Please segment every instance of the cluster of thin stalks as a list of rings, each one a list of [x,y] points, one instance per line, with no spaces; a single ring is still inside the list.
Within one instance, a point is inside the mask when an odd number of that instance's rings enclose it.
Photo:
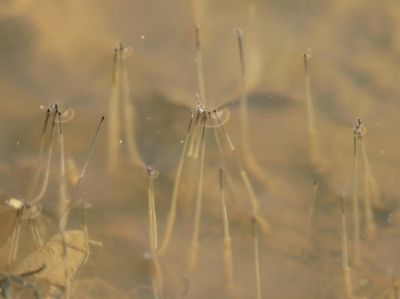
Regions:
[[[195,28],[196,46],[196,60],[198,84],[197,104],[191,115],[183,142],[183,147],[176,171],[170,206],[166,221],[163,237],[159,244],[158,240],[154,196],[154,185],[155,171],[148,167],[148,214],[150,251],[153,265],[152,278],[153,293],[155,298],[162,298],[164,293],[163,276],[158,257],[166,255],[172,239],[178,211],[178,200],[180,196],[180,190],[184,168],[190,158],[191,164],[197,164],[197,174],[192,236],[187,257],[187,268],[189,275],[197,268],[200,250],[200,239],[204,185],[204,173],[206,165],[206,152],[211,139],[217,146],[219,154],[220,174],[220,185],[224,248],[223,252],[225,273],[225,286],[227,294],[231,297],[234,292],[233,258],[227,208],[223,181],[225,176],[230,186],[234,186],[232,176],[227,167],[227,152],[232,156],[243,187],[246,192],[250,206],[254,240],[255,255],[254,259],[257,287],[257,298],[261,298],[261,285],[258,244],[258,229],[267,234],[270,230],[270,225],[261,214],[260,205],[249,176],[248,171],[257,179],[266,185],[268,180],[260,166],[255,160],[249,144],[248,114],[246,76],[243,48],[243,35],[239,29],[237,33],[241,71],[240,89],[241,93],[240,104],[241,146],[240,150],[237,149],[230,135],[225,127],[225,123],[229,114],[226,109],[218,110],[206,110],[207,105],[211,105],[206,98],[202,51],[200,39],[200,28],[197,24]],[[114,125],[110,124],[110,128]]]
[[[11,235],[11,240],[7,264],[10,269],[17,259],[18,250],[20,241],[20,237],[22,222],[24,219],[28,222],[33,240],[36,248],[43,246],[43,239],[39,230],[37,222],[42,210],[42,201],[45,195],[48,186],[53,153],[53,143],[56,126],[56,120],[59,114],[57,105],[51,105],[47,110],[40,140],[40,145],[38,157],[38,166],[31,184],[28,191],[28,194],[25,199],[13,198],[6,200],[6,204],[11,208],[16,210],[16,214],[15,221]]]
[[[111,173],[115,172],[118,165],[122,143],[127,144],[127,152],[130,163],[135,166],[143,167],[144,165],[139,153],[135,140],[135,112],[134,107],[131,101],[131,94],[127,68],[127,60],[130,55],[132,55],[133,49],[129,47],[124,47],[121,42],[119,46],[114,52],[111,91],[109,103],[108,142],[108,169]]]
[[[311,88],[310,70],[311,49],[307,49],[303,56],[304,58],[305,87],[306,100],[307,122],[308,149],[309,157],[309,163],[316,175],[322,176],[326,174],[327,168],[327,163],[322,154],[320,148],[318,136],[318,131],[315,118],[314,103],[312,95]]]
[[[22,222],[27,220],[35,247],[35,251],[31,253],[32,257],[36,255],[40,256],[46,250],[55,251],[45,242],[38,225],[42,211],[42,206],[49,184],[49,180],[52,166],[55,135],[58,132],[60,168],[59,166],[59,199],[57,205],[57,214],[59,218],[59,233],[62,239],[63,257],[63,265],[58,264],[57,257],[54,257],[54,253],[48,257],[53,256],[54,260],[49,259],[43,266],[38,264],[40,257],[37,262],[29,265],[26,273],[22,274],[6,274],[3,282],[8,285],[1,285],[2,295],[11,292],[10,286],[12,282],[22,284],[33,290],[35,298],[40,298],[39,292],[34,285],[24,279],[27,276],[48,271],[55,267],[64,268],[65,274],[64,298],[70,299],[70,285],[71,273],[68,273],[71,261],[68,257],[68,247],[72,246],[67,241],[66,235],[68,232],[66,229],[69,213],[73,207],[77,206],[81,207],[84,226],[83,230],[85,237],[86,248],[88,249],[88,231],[86,221],[86,210],[88,205],[79,199],[79,190],[87,169],[89,161],[94,149],[94,145],[105,117],[101,118],[90,146],[87,158],[73,188],[71,196],[68,193],[68,185],[67,181],[64,142],[63,124],[65,120],[64,114],[59,111],[58,105],[50,105],[46,111],[44,123],[41,134],[38,158],[38,165],[26,197],[21,199],[17,198],[10,198],[6,201],[6,205],[16,211],[15,221],[13,227],[10,240],[10,246],[8,255],[7,268],[10,270],[20,266],[16,265],[18,250],[20,244]],[[86,262],[87,256],[81,261]]]
[[[366,150],[365,139],[366,129],[361,119],[358,119],[353,129],[354,157],[354,167],[353,190],[353,198],[352,202],[353,208],[353,228],[354,250],[354,263],[359,266],[361,263],[361,220],[359,208],[359,159],[362,158],[363,164],[363,185],[364,195],[364,221],[365,225],[364,234],[367,239],[370,239],[374,237],[376,233],[376,228],[373,211],[372,201],[377,202],[379,201],[378,196],[377,186],[371,170]]]

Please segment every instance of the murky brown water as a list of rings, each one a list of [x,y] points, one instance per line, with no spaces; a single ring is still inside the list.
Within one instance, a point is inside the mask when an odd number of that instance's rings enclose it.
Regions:
[[[63,111],[70,107],[75,111],[75,119],[63,125],[66,159],[73,159],[80,170],[83,166],[91,139],[101,115],[106,116],[78,196],[91,204],[87,221],[90,240],[102,242],[102,246],[91,245],[88,260],[72,281],[72,298],[153,298],[152,281],[155,271],[149,252],[147,197],[148,180],[146,169],[129,163],[126,137],[122,134],[118,139],[119,162],[114,172],[108,171],[109,121],[112,114],[109,109],[113,54],[120,41],[133,48],[133,55],[126,60],[133,107],[135,111],[135,138],[141,159],[161,173],[155,181],[155,200],[160,244],[164,237],[176,173],[191,112],[195,108],[197,85],[195,56],[194,19],[200,24],[203,55],[207,109],[226,107],[231,115],[225,127],[240,150],[240,67],[235,28],[243,28],[249,91],[249,136],[256,161],[273,182],[268,186],[258,179],[241,157],[239,167],[222,134],[224,163],[220,157],[213,129],[206,129],[206,144],[202,214],[200,227],[198,268],[188,272],[188,253],[191,242],[199,176],[199,158],[186,158],[178,200],[176,221],[171,243],[166,253],[158,258],[163,273],[165,298],[257,298],[252,227],[252,211],[240,171],[241,164],[247,172],[256,195],[260,201],[261,213],[271,225],[271,234],[259,234],[260,265],[262,298],[345,298],[342,268],[342,244],[339,193],[344,192],[354,295],[369,298],[396,298],[394,282],[400,275],[400,219],[398,181],[399,174],[397,129],[400,124],[398,72],[400,65],[399,3],[392,1],[267,1],[255,1],[255,12],[249,14],[247,1],[104,1],[55,1],[0,1],[0,190],[2,200],[25,197],[37,167],[41,128],[47,106],[57,102]],[[353,179],[353,124],[360,117],[367,129],[365,140],[370,165],[378,186],[380,203],[373,205],[377,233],[375,237],[361,240],[361,265],[355,265],[352,207]],[[60,182],[60,154],[57,131],[55,131],[53,160],[50,169],[49,187],[43,199],[43,212],[38,222],[45,244],[58,230],[57,208]],[[310,75],[321,154],[327,165],[322,175],[309,164],[308,156],[307,118],[303,56],[306,48],[311,48]],[[234,278],[234,294],[226,294],[224,284],[223,231],[218,173],[220,165],[229,172],[231,181],[225,180],[225,193],[232,243]],[[14,272],[6,267],[15,210],[0,211],[0,271]],[[34,243],[26,220],[21,228],[21,240],[16,265],[34,250]],[[363,168],[360,158],[359,195],[362,237],[365,235]],[[311,229],[307,226],[314,181],[319,182]],[[68,228],[80,228],[82,223],[78,210],[73,210]],[[45,293],[46,283],[27,277]],[[73,193],[73,186],[68,184],[69,195]],[[124,132],[124,121],[121,113],[120,122]],[[24,298],[34,298],[29,291]]]

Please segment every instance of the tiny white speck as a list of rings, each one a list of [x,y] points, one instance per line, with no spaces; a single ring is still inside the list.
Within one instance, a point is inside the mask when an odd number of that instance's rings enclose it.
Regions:
[[[18,146],[20,146],[20,141],[17,141],[16,144]]]
[[[40,105],[39,107],[42,111],[43,110],[45,109],[44,105]]]
[[[119,140],[119,143],[122,144],[123,142],[123,140]]]
[[[142,40],[143,40],[147,37],[145,35],[141,35],[140,38]]]
[[[182,140],[181,138],[180,143],[183,144],[184,142],[183,138]]]

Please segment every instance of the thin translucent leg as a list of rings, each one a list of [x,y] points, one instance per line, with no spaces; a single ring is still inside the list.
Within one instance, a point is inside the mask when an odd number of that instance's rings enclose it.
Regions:
[[[145,166],[143,162],[138,151],[136,142],[135,141],[135,114],[133,106],[131,102],[131,98],[130,87],[126,65],[126,57],[124,57],[124,53],[121,53],[121,69],[122,91],[123,107],[125,126],[125,137],[127,144],[128,149],[128,153],[130,160],[134,165],[142,167]]]
[[[188,154],[187,152],[188,157],[193,157],[194,155],[195,150],[197,146],[196,145],[200,143],[201,126],[199,126],[200,117],[200,113],[198,112],[196,112],[196,116],[194,121],[194,125],[192,131],[193,131],[189,139]]]
[[[102,116],[99,123],[97,127],[94,135],[89,147],[89,149],[87,157],[82,169],[75,187],[75,194],[73,195],[77,196],[78,193],[84,177],[85,176],[90,159],[93,153],[95,144],[99,133],[105,118],[106,117]]]
[[[202,119],[202,133],[201,152],[200,165],[198,185],[197,191],[194,223],[194,227],[192,236],[191,247],[190,247],[188,263],[189,271],[193,271],[197,266],[199,241],[201,215],[203,196],[203,182],[204,166],[206,143],[206,127],[205,129],[206,118]]]
[[[249,117],[248,106],[248,102],[247,79],[243,41],[242,32],[239,30],[237,30],[237,34],[239,53],[241,74],[240,79],[240,89],[241,93],[240,102],[240,122],[241,144],[241,153],[242,159],[247,168],[252,175],[258,180],[269,188],[272,188],[271,179],[266,175],[264,170],[260,167],[260,163],[257,162],[253,152],[251,148],[251,143],[249,138],[250,134],[248,115]]]
[[[228,215],[225,200],[224,183],[223,185],[224,179],[223,169],[220,169],[219,173],[220,183],[221,204],[223,225],[224,245],[224,254],[223,252],[224,259],[225,281],[225,286],[228,296],[232,294],[234,287],[234,278],[233,273],[234,275],[233,264],[233,258],[231,240],[229,225]]]
[[[120,136],[119,100],[120,88],[120,68],[119,49],[115,49],[113,61],[112,81],[111,86],[111,91],[109,103],[109,107],[108,138],[108,170],[111,172],[115,171],[118,163],[118,151]]]
[[[317,181],[314,181],[313,184],[313,188],[312,199],[311,204],[309,208],[307,222],[307,235],[309,239],[312,233],[312,230],[314,222],[314,217],[316,204],[318,188],[319,184]]]
[[[69,203],[68,194],[67,196],[66,175],[65,159],[64,144],[64,137],[62,127],[61,117],[61,113],[59,113],[59,133],[60,155],[60,176],[59,197],[58,214],[60,218],[67,207]]]
[[[380,202],[375,192],[376,188],[376,184],[372,174],[368,158],[365,144],[364,137],[360,138],[361,153],[363,158],[364,166],[364,202],[365,214],[366,236],[367,238],[371,238],[375,236],[376,232],[376,227],[374,219],[373,211],[372,206],[372,199],[376,203]]]
[[[354,264],[358,267],[361,263],[360,238],[360,218],[359,211],[358,188],[358,163],[357,142],[357,138],[358,137],[354,136],[354,163],[353,186],[353,196],[352,200],[353,210],[353,237],[354,245],[353,243],[354,253]]]
[[[32,237],[34,241],[36,248],[38,248],[42,247],[44,243],[42,238],[38,227],[35,219],[31,218],[28,219],[31,231]]]
[[[52,120],[49,141],[49,150],[48,148],[47,158],[42,186],[39,192],[36,196],[31,199],[30,204],[33,205],[39,202],[43,197],[44,196],[48,186],[50,171],[53,149],[53,139],[55,127],[55,120],[56,116],[58,113],[57,109],[54,113]]]
[[[254,265],[255,269],[256,289],[256,297],[257,299],[261,299],[262,297],[261,281],[260,264],[259,250],[258,229],[258,223],[257,219],[253,218],[252,221],[253,238],[254,254]]]
[[[343,197],[340,198],[341,202],[341,209],[342,231],[342,268],[345,290],[346,298],[351,299],[353,298],[353,290],[351,276],[351,269],[349,265],[348,251],[347,230],[346,225],[346,221],[344,207],[344,201]]]
[[[311,166],[316,172],[321,174],[325,171],[326,165],[326,161],[322,159],[318,139],[318,135],[317,128],[315,120],[315,116],[313,100],[311,92],[311,87],[309,69],[309,60],[311,59],[311,55],[309,48],[304,55],[305,86],[306,97],[307,117],[307,130],[309,146],[309,159]]]
[[[46,131],[50,114],[50,109],[47,109],[44,123],[41,136],[40,145],[38,156],[39,162],[38,166],[36,170],[34,178],[30,186],[28,193],[28,198],[32,197],[35,190],[39,181],[41,170],[43,166],[43,159],[44,151],[46,143]]]
[[[172,235],[176,218],[176,212],[178,197],[178,191],[180,186],[182,173],[183,168],[186,156],[187,148],[189,140],[192,134],[192,128],[191,128],[193,120],[193,115],[190,119],[183,146],[183,147],[176,174],[174,184],[172,196],[171,203],[167,219],[166,227],[163,239],[160,247],[158,251],[159,255],[165,254],[170,242]]]
[[[148,176],[148,218],[149,234],[149,238],[150,248],[153,256],[156,254],[158,246],[158,239],[157,220],[155,204],[154,185],[154,180],[158,175],[158,171],[154,170],[150,167],[147,168]]]
[[[200,33],[200,27],[197,22],[197,25],[195,26],[196,48],[196,57],[195,62],[196,60],[197,78],[198,90],[200,98],[200,103],[205,106],[206,106],[205,84],[204,76],[203,61],[203,57],[201,44]]]
[[[11,245],[8,258],[8,266],[12,266],[15,263],[17,256],[19,244],[21,225],[22,219],[22,215],[23,209],[18,209],[17,212],[15,222],[12,233],[11,240]]]
[[[260,213],[260,207],[259,202],[253,188],[246,171],[243,167],[239,158],[236,152],[236,149],[232,141],[230,136],[221,123],[219,121],[219,130],[221,130],[228,144],[230,149],[234,155],[236,164],[239,170],[241,179],[245,187],[245,189],[248,194],[248,198],[250,199],[250,203],[253,217],[258,221],[258,224],[263,232],[264,233],[270,233],[270,225],[263,217]]]
[[[213,115],[212,117],[211,113],[209,118],[211,122],[211,126],[214,134],[214,138],[216,142],[221,161],[221,167],[224,172],[224,176],[236,200],[238,198],[236,198],[238,194],[236,186],[233,181],[232,177],[226,166],[225,156],[223,150],[223,148],[220,136],[218,135],[217,126],[216,122],[213,119]]]

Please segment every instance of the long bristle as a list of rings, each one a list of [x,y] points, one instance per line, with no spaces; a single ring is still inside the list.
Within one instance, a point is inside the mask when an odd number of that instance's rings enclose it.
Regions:
[[[27,197],[30,198],[32,197],[35,190],[39,181],[41,170],[43,166],[44,152],[45,147],[46,143],[46,133],[50,116],[50,111],[49,107],[46,111],[45,119],[41,135],[39,151],[38,156],[38,160],[39,162],[37,167],[36,170],[34,178],[29,188],[28,195]]]
[[[255,193],[247,173],[243,167],[239,157],[236,151],[236,147],[235,147],[229,134],[225,129],[224,125],[219,122],[220,126],[217,128],[222,131],[222,133],[225,137],[230,149],[234,156],[235,163],[240,173],[240,177],[243,183],[249,199],[252,211],[252,214],[258,222],[259,225],[263,233],[269,233],[271,229],[269,224],[267,220],[260,214],[260,208],[259,201]]]
[[[197,190],[196,198],[196,202],[193,231],[191,245],[188,258],[188,265],[189,271],[193,271],[197,267],[199,241],[200,227],[202,206],[203,196],[203,182],[205,153],[206,151],[206,129],[205,125],[207,117],[203,116],[201,122],[202,129],[201,144],[201,155],[199,165],[199,174]]]
[[[68,195],[67,194],[66,173],[65,155],[64,142],[64,136],[62,128],[61,115],[61,113],[58,114],[59,120],[59,133],[60,155],[60,178],[59,193],[59,197],[58,214],[60,218],[62,214],[64,210],[65,210],[69,203]]]
[[[44,243],[42,238],[38,227],[35,219],[34,218],[30,218],[28,219],[30,228],[34,243],[36,248],[38,248],[42,247]]]
[[[58,114],[58,109],[56,104],[55,107],[55,111],[53,112],[53,116],[51,122],[51,126],[49,139],[48,144],[49,142],[48,149],[46,163],[44,171],[44,175],[41,188],[38,192],[34,197],[30,198],[30,204],[33,205],[37,203],[42,199],[45,194],[47,190],[49,180],[51,163],[52,159],[53,149],[53,140],[55,128],[56,118]]]
[[[226,167],[226,160],[221,139],[218,133],[218,125],[211,112],[209,114],[209,118],[211,123],[211,127],[213,132],[215,142],[216,142],[217,147],[220,158],[221,169],[224,169],[224,177],[228,184],[235,198],[238,196],[239,192],[237,192],[237,187],[233,180],[232,176]],[[234,148],[233,145],[229,144],[230,149]]]
[[[132,164],[143,168],[144,164],[142,160],[138,151],[137,145],[135,141],[135,114],[134,107],[131,102],[131,95],[130,86],[127,69],[126,62],[127,57],[125,57],[124,53],[127,48],[121,48],[120,50],[121,78],[122,96],[124,119],[124,128],[125,136],[129,158]]]
[[[347,233],[346,222],[344,206],[344,199],[342,195],[340,198],[341,212],[342,234],[342,268],[346,298],[351,299],[353,298],[353,290],[351,276],[351,269],[349,265],[348,250]]]
[[[8,258],[7,266],[10,267],[15,263],[17,256],[18,249],[19,245],[20,233],[22,217],[22,209],[18,209],[16,214],[15,221],[13,228],[13,230],[11,236],[11,243]]]
[[[99,133],[105,118],[106,117],[102,116],[99,123],[97,127],[94,135],[89,147],[89,149],[87,157],[85,161],[82,169],[75,187],[75,196],[76,196],[79,190],[83,179],[86,173],[89,162],[94,150],[94,147]]]
[[[236,32],[238,44],[240,65],[240,119],[239,121],[240,125],[241,147],[241,156],[244,163],[251,174],[258,180],[265,185],[270,189],[273,189],[272,183],[270,178],[266,175],[264,170],[260,167],[260,163],[257,162],[251,147],[248,114],[249,116],[248,105],[248,88],[246,67],[244,50],[243,39],[243,34],[241,30],[237,29]]]
[[[356,125],[353,132],[354,160],[353,186],[353,195],[352,199],[353,211],[353,237],[354,245],[353,243],[354,253],[354,262],[358,267],[361,263],[360,240],[360,218],[359,211],[358,188],[358,149],[357,151],[358,136],[359,132],[358,132],[360,120],[359,120]]]
[[[309,159],[311,166],[315,171],[319,174],[323,172],[325,167],[324,162],[321,155],[318,138],[318,133],[316,125],[315,118],[314,105],[311,91],[311,87],[309,69],[309,61],[311,58],[311,50],[307,49],[303,56],[304,58],[305,87],[306,98],[307,116],[307,130],[309,150]]]
[[[368,158],[366,149],[365,140],[365,127],[366,126],[362,125],[361,134],[359,138],[361,150],[361,155],[364,163],[364,199],[365,221],[365,234],[367,238],[371,238],[375,236],[376,232],[376,227],[374,219],[373,211],[372,206],[372,195],[374,195],[376,183],[373,177]],[[379,200],[376,198],[373,199],[377,202]]]
[[[113,60],[112,80],[111,85],[111,90],[109,104],[108,140],[108,170],[111,172],[115,171],[118,163],[118,151],[120,136],[120,126],[119,109],[120,79],[120,68],[119,49],[115,49]]]
[[[233,259],[231,239],[230,232],[228,216],[225,199],[224,182],[224,174],[222,169],[220,168],[219,172],[220,190],[221,198],[222,218],[223,222],[224,242],[224,249],[223,254],[224,258],[225,280],[225,286],[228,296],[232,294],[234,287],[234,278]]]
[[[200,99],[200,104],[205,105],[206,105],[207,101],[206,101],[204,72],[203,65],[203,55],[200,36],[200,26],[196,24],[195,28],[196,52],[196,57],[195,59],[196,63],[197,79],[197,83],[198,91]]]
[[[260,265],[259,246],[258,225],[259,222],[253,216],[252,221],[253,242],[254,250],[254,264],[255,272],[256,292],[256,297],[257,299],[261,299],[262,297],[261,278]]]
[[[316,205],[317,196],[319,183],[316,181],[313,182],[313,187],[312,198],[308,213],[307,228],[307,236],[310,237],[311,235],[312,229],[314,222],[314,216]]]
[[[158,171],[150,167],[147,167],[148,183],[148,219],[149,241],[150,246],[152,267],[151,276],[153,291],[155,298],[163,298],[164,289],[163,276],[161,266],[158,257],[157,249],[158,247],[158,237],[157,220],[155,202],[154,181],[158,175]]]
[[[193,157],[195,152],[196,146],[196,145],[200,143],[201,139],[201,126],[199,126],[199,123],[201,119],[200,115],[201,114],[196,111],[196,115],[194,121],[194,123],[192,131],[193,131],[190,137],[189,142],[188,151],[187,153],[188,157]]]
[[[149,238],[150,248],[153,255],[156,253],[158,246],[158,238],[157,221],[155,204],[154,185],[154,181],[155,179],[158,175],[158,171],[151,168],[152,167],[147,167],[148,179],[148,215],[149,219],[148,223],[149,229]]]
[[[187,152],[187,149],[189,141],[193,132],[192,127],[193,119],[193,115],[192,115],[188,125],[187,131],[185,137],[181,154],[175,177],[172,195],[171,204],[167,218],[166,228],[165,230],[163,239],[158,251],[159,255],[165,254],[170,242],[172,235],[175,223],[176,217],[176,213],[178,198],[178,193],[181,181],[182,172]]]

